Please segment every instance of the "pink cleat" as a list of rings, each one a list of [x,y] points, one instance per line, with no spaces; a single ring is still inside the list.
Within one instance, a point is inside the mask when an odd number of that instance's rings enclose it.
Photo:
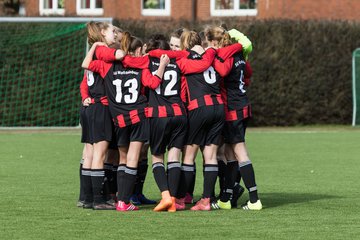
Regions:
[[[181,199],[176,198],[175,201],[176,210],[185,210],[185,198],[179,198]]]
[[[190,209],[190,210],[195,211],[210,211],[211,208],[210,203],[210,198],[202,198],[196,203],[197,204]]]
[[[193,204],[194,203],[193,198],[193,197],[190,193],[186,193],[184,200],[185,198],[185,204]]]
[[[126,203],[122,201],[118,201],[117,205],[116,206],[116,210],[119,211],[123,212],[126,211],[135,211],[140,209],[131,203],[127,204]]]

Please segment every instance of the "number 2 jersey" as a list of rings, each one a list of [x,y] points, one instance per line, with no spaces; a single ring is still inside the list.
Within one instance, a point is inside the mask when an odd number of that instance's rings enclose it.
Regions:
[[[170,117],[177,116],[186,115],[186,110],[181,97],[181,72],[178,65],[176,63],[176,59],[170,58],[170,63],[166,66],[164,71],[163,80],[159,86],[154,90],[149,91],[149,98],[148,117]],[[149,57],[149,70],[154,74],[155,74],[160,64],[160,59],[155,57]]]
[[[94,72],[98,72],[105,82],[105,87],[109,103],[110,112],[113,118],[114,124],[120,128],[135,124],[145,119],[146,117],[147,98],[142,93],[144,86],[154,89],[160,84],[161,80],[159,77],[152,75],[148,69],[143,69],[143,70],[131,68],[125,68],[119,60],[112,63],[108,63],[100,60],[95,60],[90,63],[88,69]]]

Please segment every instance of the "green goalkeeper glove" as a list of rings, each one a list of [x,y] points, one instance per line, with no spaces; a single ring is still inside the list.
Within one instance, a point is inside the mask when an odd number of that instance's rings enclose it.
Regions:
[[[243,46],[243,51],[245,59],[247,59],[249,54],[252,52],[252,43],[248,38],[248,37],[244,35],[244,34],[239,31],[235,29],[232,29],[228,31],[228,32],[231,38],[233,38],[239,43]]]

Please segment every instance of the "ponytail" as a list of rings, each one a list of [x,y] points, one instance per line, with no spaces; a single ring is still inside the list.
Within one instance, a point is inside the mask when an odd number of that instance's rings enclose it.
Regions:
[[[193,31],[184,31],[181,36],[180,39],[180,47],[182,50],[186,49],[190,49],[194,47],[196,45],[201,45],[202,41],[201,42],[201,38],[197,32]]]

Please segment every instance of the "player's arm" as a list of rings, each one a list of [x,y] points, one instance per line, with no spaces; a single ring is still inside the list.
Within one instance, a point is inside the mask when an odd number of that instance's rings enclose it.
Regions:
[[[100,45],[96,48],[95,53],[96,59],[105,61],[106,62],[112,62],[116,60],[120,60],[125,56],[125,52],[119,49],[115,49]]]
[[[92,60],[96,50],[97,46],[104,46],[105,44],[106,43],[99,42],[95,42],[90,49],[86,55],[82,63],[82,68],[88,69],[87,68],[89,67],[90,63]]]
[[[217,57],[221,59],[225,60],[232,56],[236,53],[242,51],[243,49],[242,45],[240,43],[236,43],[231,45],[217,49]]]
[[[160,58],[160,63],[159,67],[156,72],[155,75],[152,75],[149,69],[144,69],[142,73],[142,82],[145,87],[149,87],[151,89],[155,89],[158,87],[162,80],[165,70],[165,68],[170,61],[169,57],[167,55],[163,54]]]
[[[214,69],[218,72],[221,77],[223,77],[227,76],[230,72],[232,68],[234,58],[229,58],[224,61],[224,60],[217,58],[215,58],[213,64]]]
[[[86,71],[84,71],[84,74],[83,79],[80,84],[80,92],[82,100],[84,106],[88,106],[91,101],[91,97],[90,99],[88,88],[87,81]]]
[[[182,58],[176,62],[181,70],[183,74],[199,73],[203,72],[210,67],[213,61],[216,54],[216,50],[213,48],[208,48],[203,55],[201,60]]]
[[[156,50],[152,50],[149,52],[149,56],[154,57],[160,58],[161,56],[161,55],[165,54],[168,55],[169,58],[176,58],[177,60],[182,58],[186,58],[189,54],[189,52],[185,50],[178,51],[170,50],[154,49]]]
[[[148,68],[149,64],[149,58],[146,54],[146,56],[139,57],[135,57],[127,55],[122,59],[123,66],[127,68],[129,67],[133,68],[144,69]]]
[[[239,43],[243,46],[244,55],[245,59],[247,59],[249,54],[252,52],[252,43],[249,38],[239,31],[235,29],[232,29],[228,31],[228,32],[232,39],[233,38]]]

